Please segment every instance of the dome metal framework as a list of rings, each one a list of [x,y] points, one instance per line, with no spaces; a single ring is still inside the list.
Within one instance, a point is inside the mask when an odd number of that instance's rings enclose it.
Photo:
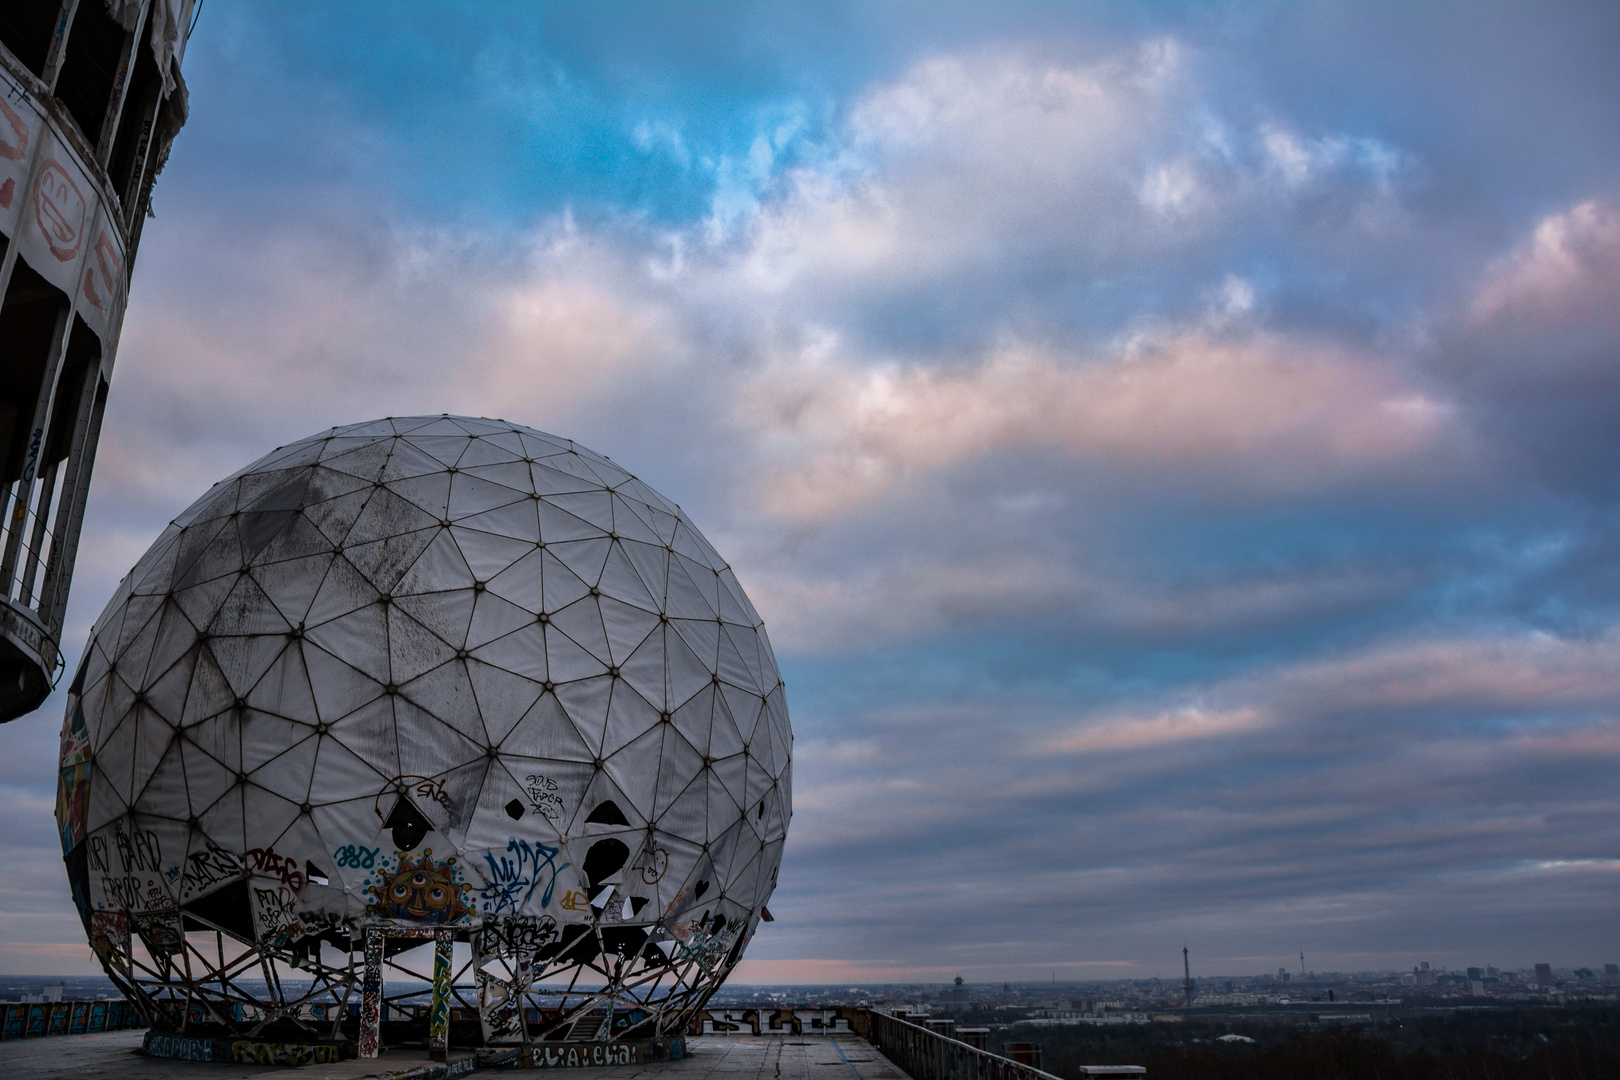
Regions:
[[[373,1054],[377,1033],[431,982],[430,1037],[442,1041],[452,1006],[478,1011],[478,1030],[454,1033],[489,1045],[656,1039],[679,1033],[738,962],[774,886],[791,809],[791,733],[782,682],[762,623],[730,568],[676,506],[612,462],[568,441],[498,420],[433,415],[352,425],[281,448],[213,488],[171,524],[122,583],[96,625],[68,697],[57,812],[69,878],[91,945],[109,975],[158,1029],[295,1041],[354,1041]]]

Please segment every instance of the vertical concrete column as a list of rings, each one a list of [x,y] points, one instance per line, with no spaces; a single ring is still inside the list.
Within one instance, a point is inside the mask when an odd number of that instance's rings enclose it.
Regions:
[[[382,968],[384,948],[384,935],[382,929],[373,927],[365,930],[364,963],[358,1053],[361,1058],[375,1058],[379,1055],[382,997]]]
[[[452,974],[452,933],[448,930],[438,930],[436,934],[433,986],[428,1047],[430,1059],[440,1061],[447,1060],[447,1042],[450,1006],[449,1002]]]

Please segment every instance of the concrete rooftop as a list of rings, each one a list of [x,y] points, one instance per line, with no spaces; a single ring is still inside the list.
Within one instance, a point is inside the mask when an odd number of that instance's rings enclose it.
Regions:
[[[544,1076],[559,1080],[910,1080],[866,1041],[853,1035],[738,1035],[689,1038],[687,1057],[675,1062],[582,1069],[490,1070],[484,1075]],[[278,1077],[285,1080],[359,1080],[363,1078],[396,1076],[429,1065],[424,1051],[394,1051],[372,1061],[350,1060],[335,1064],[298,1067],[196,1063],[150,1058],[137,1053],[144,1031],[125,1031],[109,1033],[0,1042],[0,1076],[13,1080],[91,1080],[102,1077],[130,1080],[195,1077],[199,1080],[236,1080],[249,1077]],[[452,1061],[470,1055],[452,1050]]]

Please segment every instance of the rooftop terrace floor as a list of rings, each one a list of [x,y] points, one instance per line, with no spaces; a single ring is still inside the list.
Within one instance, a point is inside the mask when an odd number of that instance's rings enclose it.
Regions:
[[[595,1068],[531,1070],[480,1070],[479,1075],[542,1076],[557,1080],[910,1080],[865,1040],[853,1035],[738,1035],[705,1036],[687,1039],[687,1055],[680,1061]],[[135,1031],[8,1041],[0,1044],[0,1078],[7,1080],[153,1080],[160,1078],[227,1080],[252,1077],[279,1077],[285,1080],[343,1080],[395,1076],[430,1065],[423,1050],[386,1051],[379,1059],[297,1067],[200,1063],[151,1058],[137,1052],[145,1032]],[[452,1061],[470,1056],[452,1049]]]

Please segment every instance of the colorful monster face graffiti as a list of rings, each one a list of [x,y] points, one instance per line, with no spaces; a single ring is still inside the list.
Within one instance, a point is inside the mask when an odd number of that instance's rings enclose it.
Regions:
[[[431,849],[427,849],[415,860],[401,852],[398,868],[393,873],[383,872],[379,883],[370,887],[375,899],[370,908],[371,913],[416,922],[439,924],[457,921],[470,911],[461,896],[470,886],[456,882],[453,857],[441,862],[433,862]]]

